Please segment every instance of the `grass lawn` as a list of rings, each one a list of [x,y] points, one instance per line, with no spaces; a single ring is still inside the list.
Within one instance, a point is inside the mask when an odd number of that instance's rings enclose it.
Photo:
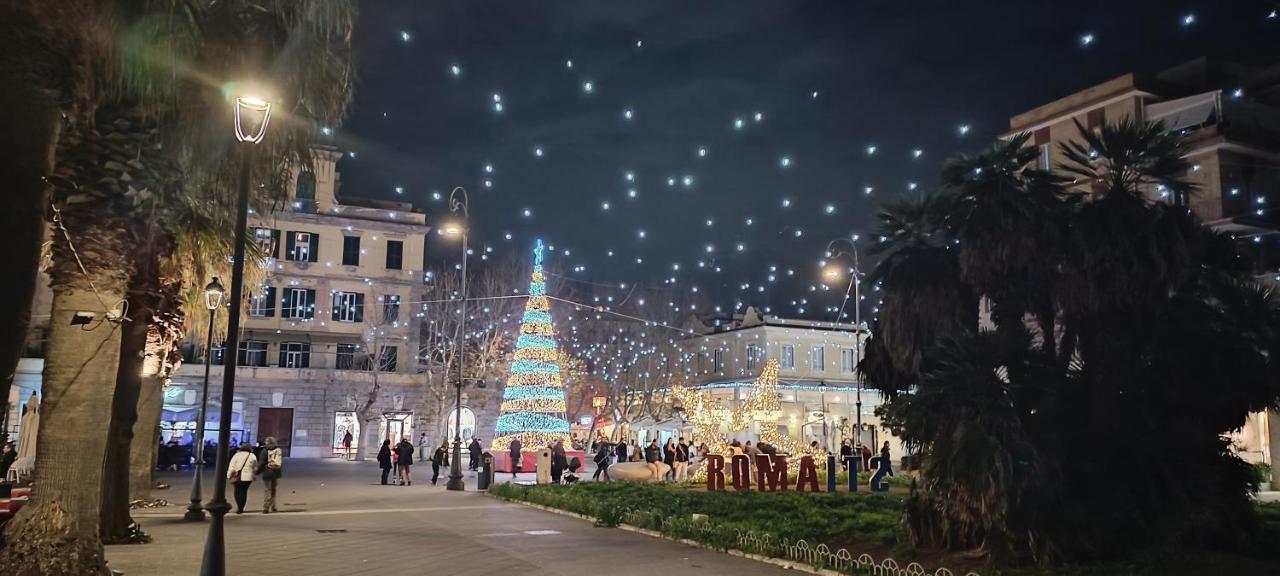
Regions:
[[[1063,576],[1151,574],[1171,575],[1228,574],[1280,574],[1280,566],[1262,550],[1259,557],[1195,552],[1136,561],[1047,568],[1000,568],[952,551],[916,549],[909,544],[903,523],[905,488],[897,485],[892,493],[825,493],[708,492],[698,485],[658,484],[623,482],[599,482],[565,486],[500,484],[491,491],[499,497],[565,510],[596,518],[599,526],[614,526],[624,522],[679,538],[688,538],[720,549],[737,548],[738,532],[766,533],[774,540],[805,541],[811,545],[824,544],[833,550],[844,547],[855,556],[866,552],[878,560],[890,556],[904,566],[908,561],[920,562],[930,572],[942,565],[961,575],[971,571],[987,576]],[[1259,506],[1268,533],[1280,535],[1280,503],[1268,503]],[[705,514],[709,522],[693,522],[692,514]]]

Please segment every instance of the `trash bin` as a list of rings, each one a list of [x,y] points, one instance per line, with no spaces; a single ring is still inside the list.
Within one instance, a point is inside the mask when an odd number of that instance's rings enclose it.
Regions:
[[[491,485],[494,474],[493,456],[490,452],[485,452],[482,457],[481,466],[477,481],[477,490],[488,490]]]

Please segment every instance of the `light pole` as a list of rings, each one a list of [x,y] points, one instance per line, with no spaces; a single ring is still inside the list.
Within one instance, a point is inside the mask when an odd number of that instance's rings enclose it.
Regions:
[[[206,507],[212,517],[205,545],[200,576],[224,576],[226,571],[225,554],[224,520],[231,507],[226,498],[226,485],[229,456],[230,429],[239,340],[239,328],[242,300],[248,205],[251,175],[251,145],[260,143],[265,136],[271,113],[272,104],[258,97],[244,96],[235,98],[234,105],[235,132],[239,145],[240,163],[239,186],[236,208],[235,244],[232,265],[232,279],[227,334],[224,345],[223,380],[218,437],[216,473],[213,498]]]
[[[461,426],[462,390],[465,374],[465,343],[463,339],[465,335],[467,287],[467,263],[469,214],[468,209],[469,199],[466,189],[457,186],[450,194],[449,201],[451,212],[455,214],[461,213],[462,222],[448,224],[440,229],[442,234],[461,237],[462,247],[460,316],[454,342],[458,368],[458,378],[456,384],[455,431],[449,478],[446,484],[446,489],[452,491],[463,491],[465,487],[460,463],[461,455],[461,441],[460,430]]]
[[[194,436],[195,456],[196,464],[194,468],[190,500],[184,519],[188,521],[202,521],[206,518],[201,504],[202,496],[202,471],[204,464],[204,432],[206,423],[212,338],[217,309],[221,304],[225,291],[218,278],[214,277],[205,289],[205,302],[210,314],[206,341],[204,374],[197,425]]]
[[[855,325],[855,360],[854,364],[856,384],[856,419],[855,442],[860,448],[862,443],[862,403],[861,398],[862,378],[857,366],[861,359],[862,325],[860,319],[860,297],[859,292],[861,272],[858,251],[854,240],[842,237],[831,240],[827,245],[826,252],[829,258],[838,258],[845,255],[851,255],[853,264],[849,283],[836,316],[837,323],[843,315],[843,311],[852,291],[854,301]],[[829,265],[823,274],[826,279],[837,279],[840,275],[839,268]],[[848,244],[850,252],[842,252],[837,245],[841,243]]]

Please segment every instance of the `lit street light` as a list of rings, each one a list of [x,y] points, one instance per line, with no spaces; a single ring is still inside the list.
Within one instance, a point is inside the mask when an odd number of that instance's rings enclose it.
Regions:
[[[206,339],[204,376],[197,425],[193,439],[195,463],[189,505],[183,519],[190,521],[203,521],[206,517],[201,503],[202,497],[202,471],[204,464],[204,433],[206,425],[208,392],[211,357],[211,346],[217,308],[221,305],[226,290],[215,276],[205,289],[205,304],[210,313]]]
[[[271,114],[272,103],[255,96],[236,97],[234,104],[234,123],[236,139],[241,143],[239,185],[236,207],[235,242],[232,265],[232,279],[227,334],[224,346],[223,380],[213,498],[206,507],[212,518],[206,541],[200,575],[205,576],[222,576],[226,573],[225,544],[225,516],[232,508],[225,498],[229,460],[230,427],[232,415],[243,288],[247,220],[251,174],[251,145],[260,143],[265,137]]]
[[[449,199],[450,209],[453,214],[461,213],[462,223],[452,222],[441,227],[441,234],[461,237],[462,247],[461,278],[461,297],[459,322],[454,341],[454,346],[458,367],[458,379],[456,385],[455,432],[449,478],[446,484],[446,489],[452,491],[466,490],[460,465],[461,453],[461,440],[460,436],[463,380],[465,373],[465,344],[463,340],[465,335],[467,286],[467,265],[469,213],[468,209],[469,199],[466,189],[457,186],[451,193]]]
[[[855,304],[855,367],[861,360],[862,324],[860,318],[860,296],[859,291],[861,272],[857,246],[853,240],[841,237],[832,240],[827,246],[826,251],[828,258],[834,260],[844,256],[852,256],[852,266],[849,283],[835,318],[838,323],[843,315],[843,311],[852,291]],[[862,444],[862,402],[861,398],[862,378],[861,372],[855,369],[855,376],[857,380],[856,395],[856,421],[855,442],[860,448]],[[843,273],[840,267],[835,264],[830,264],[823,272],[824,279],[828,282],[839,280]],[[840,243],[846,243],[852,252],[843,252],[836,246]]]

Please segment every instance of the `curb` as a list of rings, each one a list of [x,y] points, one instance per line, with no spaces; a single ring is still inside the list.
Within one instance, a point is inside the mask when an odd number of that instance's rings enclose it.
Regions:
[[[736,549],[717,549],[693,540],[676,538],[651,530],[623,523],[616,526],[616,528],[626,531],[645,535],[651,537],[670,541],[709,551],[725,553],[731,556],[743,558],[780,567],[784,569],[822,576],[848,576],[844,573],[832,570],[817,568],[805,563],[759,555]],[[594,523],[596,519],[592,517],[565,510],[545,506],[525,501],[510,499],[485,492],[486,496],[506,502]]]

